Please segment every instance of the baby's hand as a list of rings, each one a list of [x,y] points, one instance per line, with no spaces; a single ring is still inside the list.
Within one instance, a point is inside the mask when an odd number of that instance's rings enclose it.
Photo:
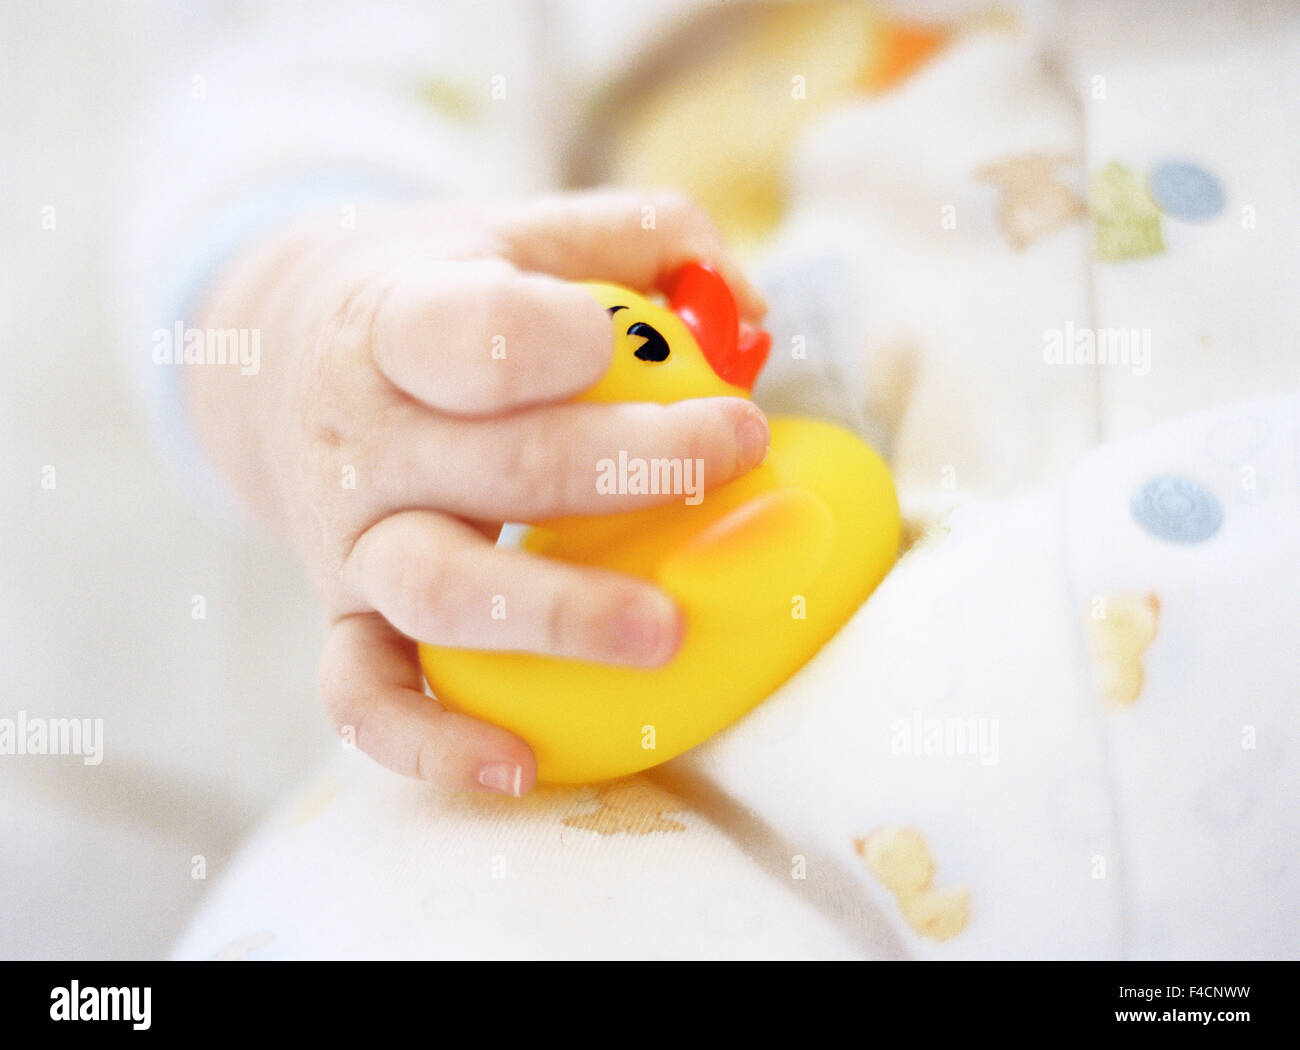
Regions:
[[[331,626],[321,669],[321,691],[335,726],[390,769],[448,786],[522,795],[535,781],[535,761],[527,744],[504,730],[444,709],[424,695],[414,640],[440,645],[511,649],[650,667],[666,663],[679,646],[683,625],[671,599],[642,580],[554,562],[493,544],[502,522],[627,510],[675,497],[598,494],[596,462],[617,455],[707,460],[705,476],[718,485],[761,462],[769,436],[764,416],[744,399],[716,398],[667,405],[566,403],[605,374],[613,348],[611,324],[603,308],[572,279],[602,279],[645,290],[690,258],[709,259],[727,276],[747,320],[761,315],[761,299],[727,260],[709,219],[677,196],[602,193],[554,198],[528,206],[448,206],[362,216],[350,232],[333,222],[309,223],[279,233],[234,264],[210,298],[202,325],[261,329],[262,368],[255,377],[216,367],[190,369],[188,391],[196,424],[211,456],[247,501],[294,542],[319,586]]]

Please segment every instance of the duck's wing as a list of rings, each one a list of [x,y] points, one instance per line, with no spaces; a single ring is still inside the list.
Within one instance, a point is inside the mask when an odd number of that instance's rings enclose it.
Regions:
[[[665,555],[657,567],[656,578],[689,612],[699,615],[724,615],[736,623],[769,614],[777,606],[787,608],[823,570],[833,545],[834,520],[828,506],[813,493],[797,489],[779,489],[762,494],[735,508]]]

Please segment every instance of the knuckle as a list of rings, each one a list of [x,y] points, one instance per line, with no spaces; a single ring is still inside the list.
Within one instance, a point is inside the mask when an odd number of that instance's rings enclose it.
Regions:
[[[412,773],[418,779],[426,781],[433,781],[439,779],[442,771],[442,763],[440,753],[434,742],[428,739],[423,739],[415,746],[412,764]]]
[[[545,643],[550,653],[561,654],[581,652],[585,625],[582,605],[571,588],[560,588],[551,597],[547,611]]]
[[[458,639],[458,615],[449,582],[449,558],[441,548],[423,555],[417,571],[403,573],[395,598],[394,618],[399,615],[420,640],[431,643],[454,644]]]
[[[329,676],[327,668],[323,668],[320,692],[327,719],[336,733],[340,735],[350,732],[357,747],[364,751],[363,730],[373,708],[372,698],[360,696],[351,688]]]
[[[379,274],[372,273],[353,280],[344,286],[338,303],[327,315],[323,323],[323,341],[334,350],[352,354],[358,353],[373,357],[375,345],[375,332],[381,312],[395,284],[391,273]]]
[[[705,461],[706,468],[716,465],[715,453],[721,443],[716,439],[721,429],[719,425],[713,423],[703,405],[682,405],[666,406],[663,418],[663,444],[669,448],[676,447],[684,459],[692,461]]]
[[[531,515],[546,516],[562,508],[568,488],[569,454],[566,448],[552,436],[531,429],[505,448],[497,472],[510,504]]]
[[[456,623],[450,587],[453,569],[451,554],[444,543],[413,545],[413,533],[420,525],[400,513],[382,519],[364,532],[353,542],[340,571],[340,577],[355,595],[400,631],[421,641],[432,643],[447,643]]]

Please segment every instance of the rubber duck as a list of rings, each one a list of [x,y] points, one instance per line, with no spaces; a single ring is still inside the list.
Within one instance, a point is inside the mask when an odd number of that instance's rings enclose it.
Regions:
[[[814,655],[865,601],[897,557],[900,529],[897,501],[888,468],[874,450],[843,428],[809,418],[773,418],[769,455],[759,467],[702,495],[642,510],[535,522],[520,541],[524,548],[551,558],[633,574],[653,581],[675,598],[686,619],[685,637],[674,659],[659,669],[630,668],[529,654],[420,646],[421,663],[433,694],[445,705],[509,729],[530,743],[537,757],[539,780],[551,783],[590,783],[630,774],[670,760],[728,726],[772,693]],[[617,284],[585,283],[610,314],[615,351],[608,373],[581,397],[592,401],[669,401],[721,395],[748,396],[771,345],[767,332],[741,325],[731,292],[722,277],[705,263],[683,265],[666,281],[664,305]]]

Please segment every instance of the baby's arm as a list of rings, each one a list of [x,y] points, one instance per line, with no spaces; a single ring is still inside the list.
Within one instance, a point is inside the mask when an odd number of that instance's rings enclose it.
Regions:
[[[502,522],[625,510],[672,497],[600,495],[594,482],[597,461],[617,454],[704,459],[711,484],[723,482],[762,461],[769,440],[763,414],[744,399],[717,398],[669,404],[565,404],[604,374],[613,347],[609,320],[599,304],[570,280],[597,276],[644,290],[691,257],[711,259],[723,269],[751,320],[762,311],[758,297],[728,262],[709,220],[677,196],[601,193],[552,198],[524,206],[454,205],[362,212],[354,230],[341,231],[336,220],[304,221],[263,239],[227,269],[201,310],[200,327],[260,331],[261,363],[255,376],[230,368],[194,368],[186,372],[191,415],[207,454],[245,502],[297,547],[317,583],[331,626],[320,677],[324,698],[336,725],[361,748],[392,769],[450,786],[521,794],[532,786],[536,768],[528,745],[506,731],[442,709],[424,695],[413,642],[513,649],[645,666],[661,665],[675,653],[683,628],[670,598],[641,580],[557,563],[492,545]],[[649,207],[656,215],[650,230],[641,222]]]

